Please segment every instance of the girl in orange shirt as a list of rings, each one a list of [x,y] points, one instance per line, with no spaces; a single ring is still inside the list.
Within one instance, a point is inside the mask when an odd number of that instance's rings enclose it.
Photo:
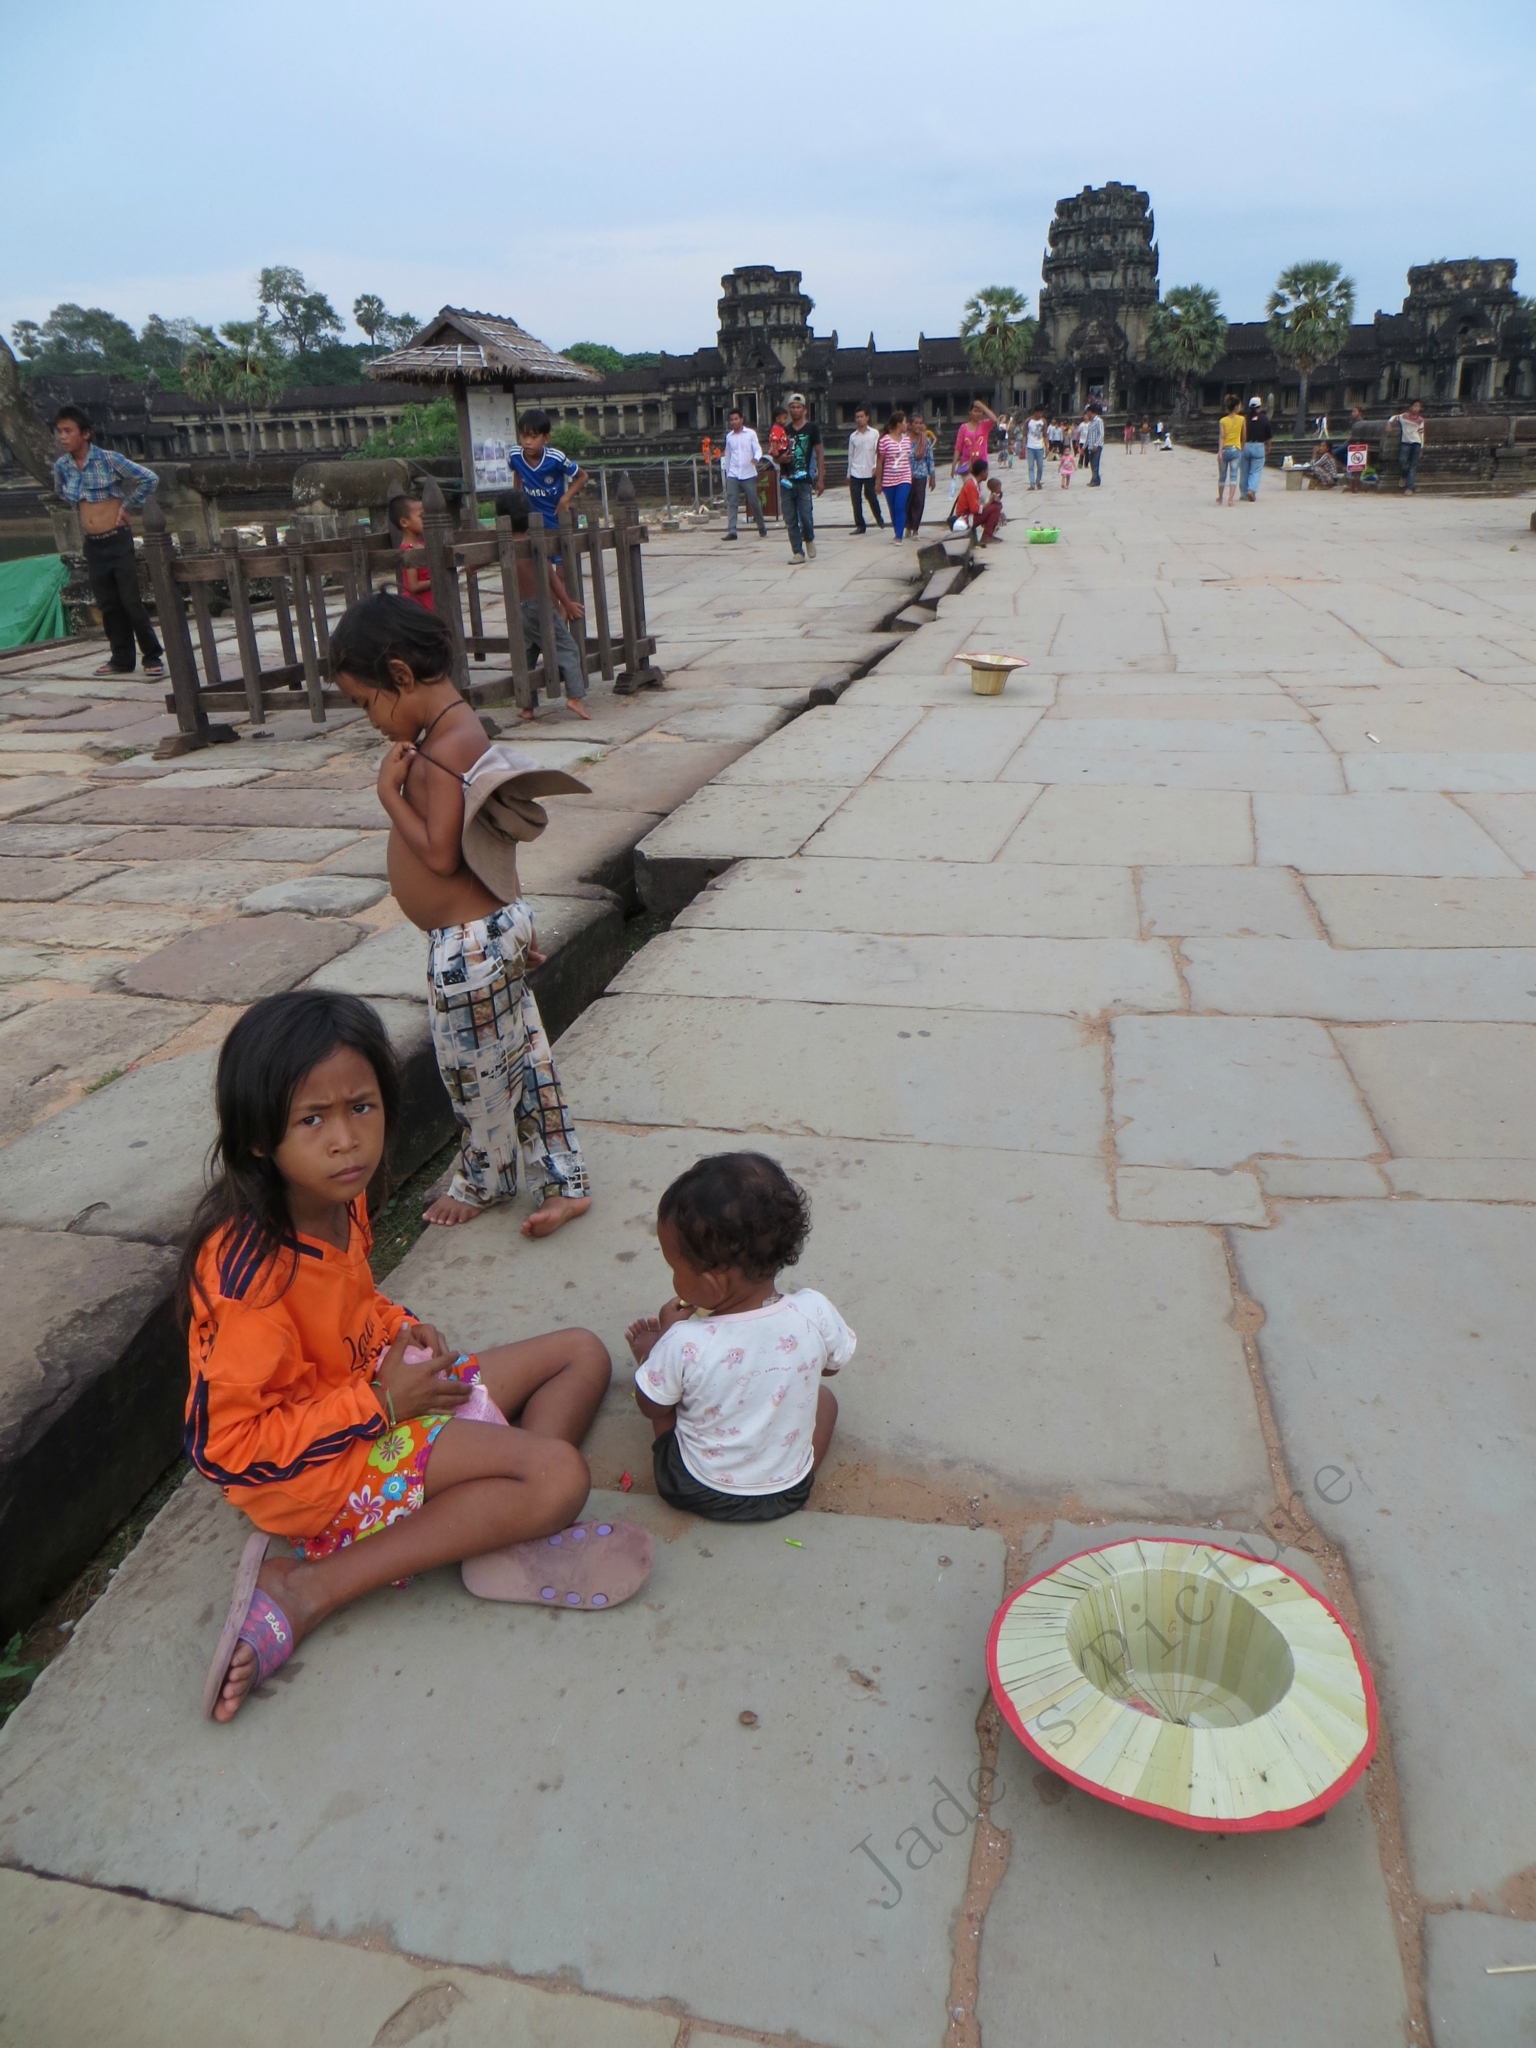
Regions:
[[[185,1443],[191,1460],[254,1524],[205,1692],[204,1711],[224,1722],[326,1616],[370,1590],[449,1562],[465,1561],[464,1582],[482,1596],[590,1608],[616,1604],[638,1590],[649,1570],[651,1539],[633,1524],[572,1524],[587,1499],[591,1477],[578,1447],[610,1382],[607,1348],[590,1330],[564,1330],[465,1357],[374,1286],[366,1192],[379,1170],[400,1094],[393,1053],[379,1016],[357,997],[302,989],[254,1004],[227,1036],[218,1062],[215,1178],[195,1217],[177,1286],[192,1366]],[[286,1536],[295,1556],[267,1558],[270,1535]]]

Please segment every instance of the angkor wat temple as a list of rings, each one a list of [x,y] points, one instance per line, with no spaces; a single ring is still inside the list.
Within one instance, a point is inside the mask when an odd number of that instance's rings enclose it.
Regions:
[[[664,355],[656,367],[615,373],[583,391],[520,392],[599,438],[629,447],[660,446],[721,429],[733,404],[760,426],[789,389],[804,391],[814,417],[827,427],[851,426],[857,406],[919,405],[939,432],[966,412],[973,396],[996,399],[991,380],[970,364],[959,337],[918,337],[915,347],[890,350],[814,335],[800,271],[748,264],[722,278],[717,343],[686,356]],[[1175,385],[1148,357],[1148,326],[1160,294],[1154,217],[1147,192],[1111,182],[1057,202],[1043,261],[1036,351],[1011,382],[1006,402],[1072,414],[1093,398],[1113,414],[1172,411]],[[1432,412],[1462,409],[1485,415],[1536,406],[1536,332],[1514,286],[1515,260],[1471,258],[1414,266],[1401,310],[1355,324],[1338,360],[1315,369],[1309,382],[1309,413],[1362,405],[1368,412],[1421,397]],[[1298,373],[1277,359],[1260,320],[1230,324],[1227,352],[1191,395],[1196,413],[1219,411],[1226,391],[1272,400],[1279,423],[1295,417]]]

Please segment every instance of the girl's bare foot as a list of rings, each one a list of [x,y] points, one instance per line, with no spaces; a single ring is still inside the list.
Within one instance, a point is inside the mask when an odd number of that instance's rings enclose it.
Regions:
[[[591,1197],[550,1196],[546,1198],[541,1207],[521,1224],[521,1232],[525,1237],[540,1238],[551,1235],[567,1221],[586,1212],[591,1206]]]
[[[636,1319],[625,1331],[626,1340],[637,1365],[643,1365],[662,1334],[660,1320],[655,1315]]]
[[[575,697],[567,699],[567,709],[575,716],[584,721],[590,721],[591,715],[583,700]]]
[[[257,1581],[257,1589],[268,1594],[280,1607],[291,1625],[295,1647],[314,1625],[314,1615],[304,1593],[301,1563],[297,1558],[270,1558],[262,1565]],[[256,1652],[248,1642],[238,1641],[212,1717],[222,1723],[232,1720],[252,1687],[257,1673]]]
[[[422,1212],[425,1223],[446,1226],[460,1225],[474,1220],[484,1213],[483,1206],[464,1202],[445,1194],[434,1201]]]
[[[530,708],[528,709],[521,709],[518,714],[520,723],[530,723],[535,722],[536,715],[534,710]]]

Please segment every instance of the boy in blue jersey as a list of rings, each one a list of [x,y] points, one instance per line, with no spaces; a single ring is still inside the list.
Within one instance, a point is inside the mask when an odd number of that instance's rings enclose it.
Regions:
[[[524,411],[518,422],[520,450],[509,453],[508,462],[521,483],[523,495],[549,531],[557,528],[560,515],[588,479],[588,474],[576,461],[548,444],[552,421],[541,408]]]

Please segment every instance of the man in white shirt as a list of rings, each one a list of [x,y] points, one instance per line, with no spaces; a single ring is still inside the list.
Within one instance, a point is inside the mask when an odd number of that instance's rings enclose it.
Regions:
[[[856,534],[863,535],[867,532],[864,509],[865,502],[873,510],[878,525],[883,531],[885,523],[878,490],[875,482],[879,436],[872,426],[866,408],[856,410],[855,429],[848,440],[847,477]]]
[[[1400,433],[1400,453],[1401,489],[1406,494],[1415,494],[1417,473],[1425,442],[1425,420],[1421,401],[1415,399],[1404,412],[1394,415],[1387,421],[1387,427],[1397,425]]]
[[[1095,408],[1090,406],[1085,412],[1079,431],[1080,443],[1086,461],[1091,470],[1089,487],[1097,487],[1101,485],[1100,467],[1104,444],[1104,427],[1103,418]]]
[[[755,430],[746,426],[740,409],[730,411],[722,461],[728,527],[723,539],[730,541],[737,540],[738,507],[744,495],[755,518],[760,537],[766,538],[767,530],[758,490],[759,466],[765,459]]]
[[[1030,415],[1025,428],[1025,447],[1027,470],[1027,488],[1031,490],[1043,488],[1043,479],[1047,429],[1044,408],[1037,405]]]

